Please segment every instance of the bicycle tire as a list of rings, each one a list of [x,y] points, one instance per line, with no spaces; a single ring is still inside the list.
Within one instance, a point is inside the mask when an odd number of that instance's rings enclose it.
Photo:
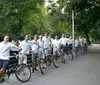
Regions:
[[[18,80],[22,82],[26,82],[29,81],[30,77],[31,79],[31,71],[28,65],[24,64],[19,65],[17,66],[15,71],[15,75]],[[28,76],[25,80],[25,75],[27,74],[24,74],[24,71],[28,72],[29,72]],[[20,78],[20,73],[23,73],[24,76],[24,80],[23,78]],[[24,69],[25,67],[26,69]],[[27,71],[25,70],[27,69]]]
[[[44,73],[41,66],[41,62],[39,58],[38,63],[38,65],[40,70],[42,74],[43,76],[44,74]]]
[[[68,55],[70,55],[69,58],[71,60],[73,60],[74,57],[72,51],[69,51]]]
[[[64,57],[65,55],[64,51],[63,53],[62,51],[60,57],[61,55],[60,59],[61,57],[61,62],[65,64],[66,62]]]
[[[52,56],[52,62],[56,69],[57,67],[58,69],[58,65],[56,56]]]

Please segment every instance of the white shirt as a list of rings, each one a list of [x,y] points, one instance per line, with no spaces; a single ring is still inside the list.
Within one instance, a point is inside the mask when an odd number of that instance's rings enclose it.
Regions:
[[[53,42],[53,38],[48,37],[48,39],[52,42]]]
[[[37,42],[33,40],[31,46],[33,52],[38,53],[39,49],[38,43]]]
[[[43,51],[43,43],[44,45],[43,40],[38,39],[38,41],[37,42],[40,48],[39,47],[39,51]]]
[[[45,48],[49,48],[50,46],[50,40],[48,38],[44,37],[43,38],[43,43],[44,41],[43,47]]]
[[[11,43],[7,42],[8,43],[1,42],[0,45],[0,59],[5,60],[9,60],[10,55],[10,51],[12,47],[13,47],[15,46]]]
[[[87,43],[87,41],[85,37],[84,39],[84,43]]]
[[[69,39],[69,44],[73,44],[74,42],[74,40],[73,39]]]
[[[81,38],[79,38],[79,42],[82,44],[84,40]]]
[[[60,41],[58,39],[54,39],[56,40],[53,40],[52,45],[53,43],[53,49],[54,51],[58,51],[60,48]]]
[[[60,41],[62,45],[66,45],[67,39],[67,38],[62,37],[60,40]]]
[[[76,48],[79,44],[79,42],[77,38],[75,41],[75,46]]]
[[[26,42],[24,39],[20,44],[19,47],[21,47],[22,50],[21,51],[22,54],[28,54],[29,52],[29,47],[31,46],[31,42],[29,41]]]

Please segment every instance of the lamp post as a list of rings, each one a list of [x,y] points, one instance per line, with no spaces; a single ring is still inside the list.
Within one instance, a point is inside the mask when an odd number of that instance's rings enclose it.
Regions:
[[[75,50],[75,36],[74,23],[74,10],[72,10],[72,31],[73,43],[74,41],[73,46],[73,50]]]
[[[74,26],[75,28],[74,23],[74,10],[72,10],[72,31],[73,43],[73,47],[72,51],[73,53],[73,57],[77,57],[77,55],[75,47],[75,30]]]

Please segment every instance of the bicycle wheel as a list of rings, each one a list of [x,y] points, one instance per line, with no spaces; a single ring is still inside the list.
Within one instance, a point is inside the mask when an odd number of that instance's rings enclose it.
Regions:
[[[78,51],[76,51],[76,59],[78,56]]]
[[[76,49],[72,50],[71,52],[73,56],[73,58],[77,58],[78,56]]]
[[[75,50],[76,54],[76,59],[79,55],[78,54],[78,48],[77,46]]]
[[[44,74],[42,67],[42,63],[40,58],[38,61],[38,65],[40,70],[42,74],[43,76]]]
[[[73,60],[73,55],[72,51],[69,51],[68,54],[69,59],[72,60]]]
[[[84,44],[84,53],[88,52],[87,51],[87,44]]]
[[[65,60],[64,55],[65,55],[64,51],[62,51],[60,56],[61,60],[62,63],[66,63]]]
[[[65,53],[63,57],[63,63],[66,63],[68,58],[68,55]]]
[[[66,51],[62,51],[60,57],[61,55],[61,62],[65,64],[67,62],[68,56],[68,50]]]
[[[56,56],[53,56],[51,57],[53,65],[57,68],[58,68],[58,64]]]
[[[15,75],[18,80],[22,82],[27,82],[31,77],[31,71],[29,67],[30,66],[25,65],[27,64],[22,64],[18,66],[17,66],[15,71]]]

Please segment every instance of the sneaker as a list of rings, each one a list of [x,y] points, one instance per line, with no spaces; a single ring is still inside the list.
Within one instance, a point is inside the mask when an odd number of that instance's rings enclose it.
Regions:
[[[47,69],[47,68],[43,66],[42,69]]]
[[[34,73],[34,68],[32,68],[32,73]]]
[[[39,71],[39,68],[37,67],[34,69],[37,71]]]

